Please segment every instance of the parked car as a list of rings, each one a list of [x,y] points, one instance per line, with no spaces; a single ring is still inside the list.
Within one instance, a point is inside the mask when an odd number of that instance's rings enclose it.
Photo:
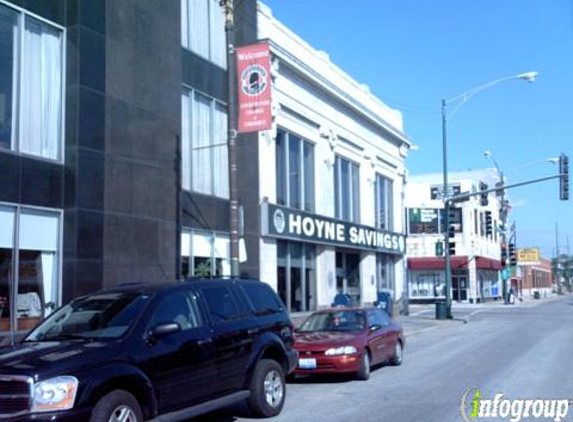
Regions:
[[[366,380],[370,377],[371,366],[385,362],[398,366],[402,363],[405,340],[401,326],[392,320],[384,310],[377,308],[334,308],[313,313],[305,321],[295,332],[295,348],[299,353],[298,363],[294,374],[354,373],[359,379]]]
[[[230,280],[196,280],[192,282],[129,285],[75,299],[55,312],[28,334],[20,344],[0,350],[0,418],[10,421],[40,421],[141,422],[145,420],[184,420],[246,398],[254,416],[271,417],[281,412],[286,394],[284,379],[296,366],[297,356],[294,347],[293,326],[282,302],[267,284],[256,281]]]

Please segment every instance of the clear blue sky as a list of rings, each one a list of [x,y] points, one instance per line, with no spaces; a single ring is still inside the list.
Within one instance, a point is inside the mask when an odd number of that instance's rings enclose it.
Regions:
[[[412,174],[442,171],[440,100],[451,98],[491,80],[530,71],[540,72],[537,81],[531,84],[518,80],[507,81],[480,93],[465,104],[449,121],[448,133],[449,163],[450,171],[492,167],[492,163],[483,157],[484,150],[490,150],[510,183],[557,174],[557,166],[539,161],[564,153],[573,156],[573,0],[351,0],[266,0],[275,17],[316,48],[328,52],[332,61],[357,80],[370,86],[372,92],[389,105],[402,111],[406,133],[420,150],[410,152],[406,165]],[[555,250],[555,223],[559,224],[561,253],[566,252],[567,235],[573,252],[573,201],[559,202],[557,179],[542,184],[514,189],[509,193],[514,206],[511,215],[518,229],[518,247],[539,246],[547,257]]]

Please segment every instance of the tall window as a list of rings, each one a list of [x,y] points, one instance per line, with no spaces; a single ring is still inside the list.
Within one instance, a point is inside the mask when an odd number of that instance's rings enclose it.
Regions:
[[[9,149],[31,155],[57,160],[61,158],[63,91],[63,31],[57,27],[46,23],[0,3],[0,149]]]
[[[59,299],[58,277],[59,271],[59,237],[60,213],[0,205],[0,338],[12,332],[25,331],[30,329],[57,307]]]
[[[335,166],[335,203],[336,218],[357,223],[360,221],[359,210],[359,167],[355,164],[341,157],[337,156]]]
[[[212,232],[200,231],[183,230],[182,235],[181,251],[182,257],[182,273],[183,277],[194,276],[221,276],[230,275],[230,263],[229,236]]]
[[[393,181],[378,174],[376,175],[375,192],[375,203],[376,227],[382,229],[389,230],[393,230]]]
[[[312,144],[291,133],[279,130],[277,134],[276,143],[277,193],[277,204],[312,212],[314,211],[315,194],[314,189],[314,148]]]
[[[219,3],[219,0],[181,0],[181,10],[182,46],[192,51],[202,57],[216,64],[221,67],[226,68],[226,51],[225,30],[223,10]]]
[[[279,295],[287,307],[291,312],[311,311],[316,310],[317,304],[315,265],[315,246],[301,243],[281,241],[277,241],[277,266],[278,291]]]
[[[395,295],[395,270],[394,259],[391,255],[378,253],[376,254],[377,264],[377,273],[378,289],[379,291],[383,290],[390,291]]]
[[[182,185],[183,189],[225,198],[229,197],[228,174],[227,125],[227,113],[224,105],[195,91],[184,90],[182,96]]]

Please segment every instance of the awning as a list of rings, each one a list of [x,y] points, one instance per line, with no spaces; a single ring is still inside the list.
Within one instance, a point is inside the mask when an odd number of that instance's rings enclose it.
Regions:
[[[420,257],[418,258],[408,258],[408,268],[412,270],[441,270],[445,269],[445,257]],[[501,270],[501,261],[489,258],[477,256],[475,259],[477,268],[484,270],[494,270],[498,271]],[[451,266],[452,270],[464,269],[468,269],[468,256],[451,256]]]
[[[501,261],[499,260],[483,257],[476,257],[476,260],[477,268],[480,269],[501,270],[502,266],[501,265]]]
[[[445,258],[441,257],[422,257],[418,258],[408,258],[408,268],[412,270],[418,270],[445,269]],[[453,270],[462,269],[468,269],[468,256],[451,256],[451,267]]]

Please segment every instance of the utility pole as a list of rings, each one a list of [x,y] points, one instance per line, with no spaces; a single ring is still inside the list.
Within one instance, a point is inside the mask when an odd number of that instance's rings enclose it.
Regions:
[[[239,277],[239,211],[237,182],[238,176],[236,143],[237,141],[237,84],[235,52],[234,5],[232,0],[221,0],[220,4],[224,9],[227,52],[227,78],[228,100],[227,120],[228,124],[228,136],[229,190],[229,216],[231,272],[231,276],[235,277]]]

